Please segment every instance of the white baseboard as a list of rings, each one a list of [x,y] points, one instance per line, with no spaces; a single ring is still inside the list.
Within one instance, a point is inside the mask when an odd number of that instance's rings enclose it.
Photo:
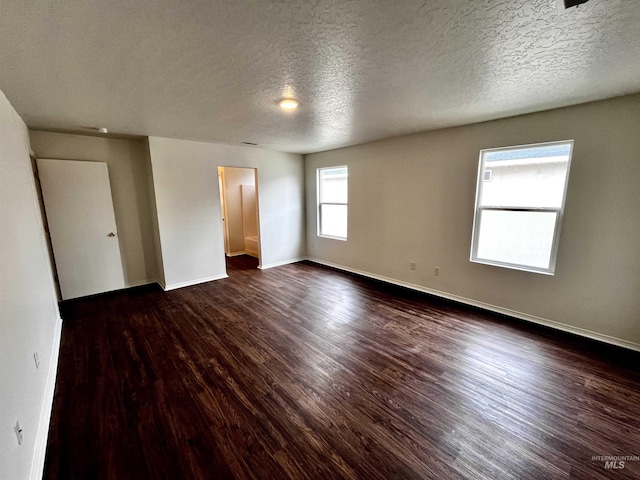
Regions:
[[[131,288],[140,286],[145,285],[152,284],[157,282],[157,280],[145,279],[146,280],[142,280],[133,282],[127,282],[125,288]]]
[[[308,261],[359,275],[432,295],[479,308],[559,330],[606,343],[636,351],[640,351],[640,344],[632,342],[600,333],[535,316],[506,308],[429,288],[419,285],[364,271],[328,262],[310,257],[306,257]]]
[[[262,264],[257,267],[262,270],[280,266],[299,262],[307,259],[307,257],[300,257],[292,259],[291,259],[279,262],[263,265]],[[315,263],[319,263],[321,262],[317,262]]]
[[[229,278],[227,274],[220,275],[199,279],[191,281],[177,283],[173,284],[165,285],[159,282],[163,289],[163,290],[168,291],[180,288],[191,286],[198,284],[225,278]]]
[[[49,428],[52,411],[58,365],[62,327],[62,319],[58,318],[56,322],[47,378],[42,406],[34,450],[30,475],[30,480],[41,480],[43,475]]]
[[[244,251],[239,251],[237,252],[226,253],[226,256],[229,257],[233,257],[238,256],[245,255],[248,253]]]

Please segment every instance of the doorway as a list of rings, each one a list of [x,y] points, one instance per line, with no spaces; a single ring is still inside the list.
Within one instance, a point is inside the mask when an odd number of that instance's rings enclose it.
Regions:
[[[230,270],[239,269],[257,268],[260,263],[261,250],[260,246],[259,211],[257,185],[257,169],[251,168],[229,167],[218,166],[218,177],[220,194],[221,214],[223,225],[225,252],[228,274]]]

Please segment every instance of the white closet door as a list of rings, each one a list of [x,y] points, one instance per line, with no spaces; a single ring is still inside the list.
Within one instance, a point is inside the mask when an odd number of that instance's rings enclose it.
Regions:
[[[102,162],[38,159],[38,170],[57,271],[63,299],[69,299],[124,288],[125,284],[108,173],[107,164]]]

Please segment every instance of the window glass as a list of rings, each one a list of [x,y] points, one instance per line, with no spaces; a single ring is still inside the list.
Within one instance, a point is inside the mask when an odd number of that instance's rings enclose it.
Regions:
[[[318,235],[344,240],[347,238],[348,213],[348,169],[346,166],[338,167],[322,168],[317,170],[318,190]]]
[[[483,150],[480,155],[471,257],[471,261],[506,267],[553,274],[555,267],[560,228],[563,212],[573,141],[517,147]]]
[[[341,238],[347,238],[347,205],[337,205],[325,204],[321,206],[321,234],[323,235]]]
[[[491,171],[491,181],[483,183],[480,201],[480,206],[541,207],[550,207],[561,208],[563,200],[565,184],[568,171],[570,145],[565,145],[536,147],[524,149],[489,152],[484,156],[484,172]]]

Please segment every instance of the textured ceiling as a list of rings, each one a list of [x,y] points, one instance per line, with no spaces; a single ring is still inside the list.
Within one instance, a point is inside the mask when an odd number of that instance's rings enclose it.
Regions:
[[[640,0],[592,0],[580,7],[560,11],[555,0],[368,0],[180,0],[61,0],[0,0],[0,87],[31,128],[72,130],[103,125],[120,134],[160,136],[232,144],[254,142],[265,148],[304,153],[319,151],[402,134],[515,115],[640,91]],[[298,98],[301,107],[293,113],[281,111],[275,103],[284,95]]]

